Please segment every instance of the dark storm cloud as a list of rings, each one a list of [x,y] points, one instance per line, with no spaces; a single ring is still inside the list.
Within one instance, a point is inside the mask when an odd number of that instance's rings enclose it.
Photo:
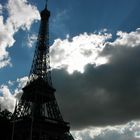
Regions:
[[[116,47],[111,46],[113,45],[108,44],[104,49],[102,55],[106,55],[110,54],[109,63],[95,67],[92,65],[87,65],[83,74],[76,72],[70,75],[64,70],[54,70],[53,72],[54,86],[57,90],[56,94],[60,108],[62,112],[65,119],[66,120],[70,121],[73,128],[84,128],[90,126],[99,126],[120,124],[123,123],[140,118],[140,110],[139,112],[140,104],[140,46],[130,47],[123,45],[119,45]]]

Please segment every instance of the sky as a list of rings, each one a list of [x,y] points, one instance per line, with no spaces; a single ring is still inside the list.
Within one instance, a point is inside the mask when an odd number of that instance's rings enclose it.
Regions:
[[[71,132],[76,140],[140,140],[140,74],[140,17],[139,0],[73,0],[69,1],[63,0],[48,0],[48,8],[51,12],[51,15],[49,24],[50,46],[50,53],[52,73],[52,80],[54,88],[56,88],[56,96],[60,109],[65,120],[71,123]],[[40,18],[39,12],[44,8],[45,0],[0,0],[0,100],[1,108],[13,111],[16,100],[22,95],[22,89],[26,84],[31,66],[39,28]]]

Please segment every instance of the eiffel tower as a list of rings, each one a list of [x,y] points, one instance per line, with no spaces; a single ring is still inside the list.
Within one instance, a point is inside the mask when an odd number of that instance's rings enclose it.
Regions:
[[[72,136],[69,131],[70,129],[69,123],[68,123],[64,121],[59,109],[55,96],[55,90],[52,85],[51,74],[50,64],[49,51],[49,23],[50,11],[48,11],[47,6],[47,1],[44,10],[40,12],[41,19],[40,28],[39,30],[37,42],[34,56],[32,65],[29,76],[29,79],[26,85],[23,89],[23,93],[21,98],[15,108],[15,110],[12,116],[12,122],[13,126],[12,131],[12,140],[74,140]]]

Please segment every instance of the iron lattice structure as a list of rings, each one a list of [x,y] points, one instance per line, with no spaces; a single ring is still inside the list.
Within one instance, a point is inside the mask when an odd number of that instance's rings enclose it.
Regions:
[[[51,73],[50,63],[49,50],[49,21],[50,13],[47,9],[47,5],[46,4],[46,8],[42,11],[40,15],[41,15],[41,21],[40,28],[37,41],[37,45],[36,47],[34,56],[32,66],[30,72],[30,76],[29,74],[30,81],[31,81],[37,78],[38,77],[42,77],[46,82],[52,86]]]
[[[37,41],[37,45],[36,47],[32,65],[31,70],[29,76],[29,81],[25,87],[23,89],[23,94],[19,102],[16,106],[12,118],[13,127],[12,132],[12,140],[73,140],[73,138],[70,133],[69,130],[70,128],[68,123],[64,121],[61,114],[54,94],[55,90],[52,86],[51,75],[50,67],[49,48],[49,21],[50,13],[47,9],[47,5],[44,10],[40,13],[41,17],[41,21],[40,28]]]

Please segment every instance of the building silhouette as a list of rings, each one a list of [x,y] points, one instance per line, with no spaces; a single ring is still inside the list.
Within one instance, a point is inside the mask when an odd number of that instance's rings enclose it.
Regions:
[[[9,134],[7,134],[7,138],[3,131],[4,135],[0,134],[1,138],[4,138],[1,140],[73,140],[73,138],[69,131],[70,129],[69,123],[68,123],[64,121],[59,109],[55,96],[55,90],[52,85],[51,74],[50,64],[49,51],[49,22],[50,12],[47,8],[47,3],[44,9],[44,10],[40,12],[41,18],[40,28],[39,30],[36,47],[33,60],[32,65],[29,76],[29,79],[26,85],[23,89],[23,93],[18,103],[16,104],[14,113],[5,122],[3,120],[3,125],[7,126],[9,130]],[[0,119],[0,130],[2,127],[2,122]],[[2,130],[6,132],[8,130]]]

